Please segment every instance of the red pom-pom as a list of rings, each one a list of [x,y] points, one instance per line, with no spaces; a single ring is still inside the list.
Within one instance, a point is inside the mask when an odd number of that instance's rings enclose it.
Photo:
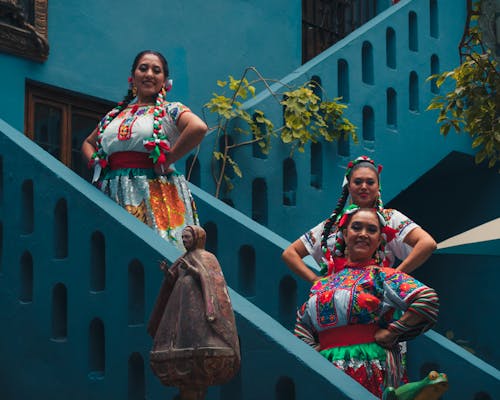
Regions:
[[[153,141],[149,141],[145,143],[144,142],[144,146],[148,151],[152,151],[156,146],[156,143]]]
[[[168,144],[166,142],[162,141],[159,143],[160,149],[164,152],[170,152],[170,148]]]
[[[348,214],[344,214],[341,218],[338,224],[339,227],[343,227],[345,224],[347,220],[348,216]]]
[[[158,158],[157,163],[162,164],[164,164],[166,161],[166,157],[164,153],[162,152],[161,152]]]

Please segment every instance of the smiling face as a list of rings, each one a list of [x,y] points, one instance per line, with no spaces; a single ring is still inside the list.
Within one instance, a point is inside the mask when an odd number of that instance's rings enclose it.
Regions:
[[[345,242],[349,260],[353,262],[362,262],[370,260],[381,243],[381,233],[379,220],[376,213],[370,210],[360,210],[352,215],[347,227],[343,232],[345,238]]]
[[[156,96],[164,85],[166,80],[165,67],[160,57],[155,54],[149,53],[144,53],[138,60],[132,75],[134,85],[137,89],[137,99],[139,103],[154,103],[156,99]]]
[[[351,174],[348,187],[353,203],[363,208],[366,207],[373,207],[379,194],[379,184],[378,177],[375,171],[367,167],[361,167],[354,170]]]

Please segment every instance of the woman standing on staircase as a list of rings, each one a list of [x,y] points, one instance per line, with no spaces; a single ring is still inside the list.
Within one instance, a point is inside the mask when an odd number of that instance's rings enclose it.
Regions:
[[[185,226],[199,224],[198,217],[193,199],[184,176],[173,169],[173,163],[195,148],[202,140],[207,130],[206,124],[187,107],[179,102],[168,102],[165,97],[172,85],[169,75],[168,63],[162,54],[150,49],[139,53],[135,58],[132,66],[128,92],[124,99],[102,119],[94,131],[87,137],[82,146],[82,152],[91,167],[95,168],[93,181],[108,195],[129,212],[151,227],[163,237],[182,249],[182,231]]]
[[[304,257],[311,255],[321,267],[321,275],[330,274],[343,268],[346,259],[345,255],[341,249],[343,241],[342,232],[337,229],[338,217],[342,212],[349,196],[352,203],[362,207],[376,207],[383,216],[390,230],[385,253],[378,254],[377,261],[385,266],[392,266],[397,258],[403,262],[396,269],[403,272],[410,273],[427,260],[436,248],[436,242],[427,232],[405,215],[396,210],[383,208],[380,192],[380,178],[381,166],[376,167],[374,161],[366,156],[361,156],[350,162],[347,166],[342,189],[342,194],[332,215],[296,240],[283,252],[282,257],[289,268],[300,277],[312,283],[320,277],[303,262]]]
[[[317,350],[334,365],[349,375],[374,394],[380,397],[386,386],[397,387],[405,382],[405,370],[401,355],[400,342],[411,339],[432,327],[438,318],[439,300],[435,291],[408,275],[390,268],[380,267],[374,257],[378,249],[383,252],[384,234],[388,234],[385,219],[376,209],[361,208],[352,204],[345,212],[338,224],[345,240],[341,247],[347,256],[343,269],[317,281],[311,288],[309,298],[297,312],[295,335]]]

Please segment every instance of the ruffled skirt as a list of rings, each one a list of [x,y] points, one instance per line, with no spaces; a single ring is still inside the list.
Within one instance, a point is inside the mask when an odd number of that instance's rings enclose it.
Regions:
[[[376,343],[368,343],[321,350],[320,353],[337,367],[357,381],[373,394],[380,398],[387,383],[388,373],[395,373],[403,377],[398,383],[393,382],[395,387],[408,382],[404,365],[394,366],[392,362],[388,362],[388,352]],[[395,368],[400,369],[400,371],[391,371]]]
[[[156,231],[160,236],[169,241],[184,252],[182,242],[182,231],[186,225],[199,225],[199,221],[194,200],[183,175],[175,171],[165,176],[158,176],[150,169],[129,168],[110,171],[106,174],[100,185],[102,191],[133,215]]]

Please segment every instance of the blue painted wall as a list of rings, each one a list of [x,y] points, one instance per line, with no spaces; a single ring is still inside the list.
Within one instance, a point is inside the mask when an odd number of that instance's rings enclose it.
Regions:
[[[157,266],[158,260],[165,259],[170,263],[180,255],[178,250],[166,242],[107,197],[63,166],[25,137],[0,120],[0,309],[6,322],[0,330],[0,392],[3,400],[52,399],[56,400],[120,398],[135,399],[162,399],[175,393],[175,389],[162,387],[147,364],[151,341],[146,332],[145,327],[160,286],[161,274]],[[236,317],[242,352],[242,366],[239,375],[225,386],[210,388],[207,400],[302,399],[310,395],[311,386],[332,399],[373,399],[368,392],[289,332],[296,305],[302,302],[308,290],[305,283],[296,281],[281,264],[280,254],[287,242],[272,232],[196,188],[192,187],[209,240],[206,246],[215,249],[229,286]],[[434,332],[430,332],[410,345],[410,379],[420,379],[430,366],[445,370],[453,383],[445,399],[473,399],[481,391],[491,394],[497,393],[500,386],[500,372]],[[254,250],[253,263],[241,257],[243,248]]]
[[[94,1],[76,4],[53,0],[49,1],[49,61],[39,64],[0,53],[0,118],[22,132],[24,120],[24,85],[27,78],[113,101],[123,97],[132,56],[144,47],[156,47],[168,56],[175,84],[171,96],[185,102],[198,112],[215,88],[215,80],[238,74],[248,65],[255,65],[268,77],[283,76],[283,81],[301,83],[315,75],[320,76],[330,98],[338,95],[338,60],[345,60],[349,68],[349,117],[359,128],[363,126],[363,107],[373,108],[375,139],[364,140],[341,155],[337,145],[322,143],[323,185],[319,190],[310,186],[310,153],[294,157],[298,180],[295,206],[283,206],[283,164],[289,150],[277,144],[268,160],[255,159],[247,149],[237,154],[246,174],[231,195],[237,211],[215,200],[203,191],[193,187],[203,224],[214,240],[208,245],[219,257],[235,299],[235,309],[245,343],[260,343],[246,353],[251,365],[260,365],[260,351],[266,348],[265,360],[284,359],[285,363],[257,371],[259,376],[248,370],[227,389],[214,388],[209,398],[235,398],[271,371],[262,395],[293,386],[299,399],[308,391],[301,381],[303,367],[312,371],[322,362],[301,347],[283,347],[292,338],[273,323],[289,328],[293,322],[294,306],[304,298],[307,287],[290,275],[279,257],[286,244],[330,212],[337,199],[346,161],[365,152],[383,164],[383,192],[385,201],[395,200],[452,152],[470,153],[470,141],[465,135],[440,138],[433,113],[423,112],[432,95],[425,78],[430,72],[430,59],[437,54],[442,71],[458,64],[456,50],[465,16],[465,1],[445,0],[437,2],[438,37],[430,36],[430,1],[403,0],[303,67],[296,69],[300,63],[300,2],[225,2],[218,3],[190,2],[159,9],[152,1],[123,3],[121,9]],[[82,398],[125,397],[145,390],[154,398],[163,398],[165,391],[148,371],[147,358],[150,342],[140,324],[129,326],[129,285],[144,289],[142,308],[146,319],[159,286],[156,263],[159,258],[175,259],[178,254],[104,196],[21,137],[3,142],[0,166],[1,238],[0,255],[0,308],[12,323],[2,330],[0,387],[9,387],[9,400],[25,389],[25,399],[41,388],[53,393],[51,399],[70,392],[69,384],[81,391]],[[454,384],[448,398],[460,398],[460,393],[499,392],[499,371],[454,347],[437,334],[415,343],[411,377],[418,378],[425,364],[436,360],[451,372]],[[442,220],[439,209],[401,197],[397,207],[444,238],[473,226],[489,215],[498,215],[498,193],[486,185],[476,185],[467,200],[479,206],[448,224],[430,225],[428,215]],[[443,331],[463,323],[463,309],[455,306],[464,296],[449,284],[455,263],[452,258],[433,257],[437,265],[420,269],[444,297]],[[107,353],[105,378],[89,372],[89,323],[95,318],[104,321]],[[98,231],[106,236],[107,290],[90,292],[92,233]],[[67,303],[71,310],[67,342],[52,340],[51,302],[58,284],[67,288]],[[359,399],[363,396],[334,372],[326,378],[312,373],[309,378],[333,395]],[[258,177],[267,183],[267,228],[251,221],[253,183]],[[468,325],[456,329],[458,337],[472,341],[479,357],[489,349],[482,344],[493,339],[487,325]],[[58,257],[54,223],[60,213],[55,204],[66,204],[68,212],[68,256]],[[213,139],[213,134],[204,141],[200,155],[200,186],[213,194],[209,168]],[[367,41],[374,48],[373,83],[362,83],[361,51]],[[476,257],[482,253],[473,250],[472,261],[461,259],[467,265],[486,260],[481,270],[492,283],[496,277],[497,257]],[[397,92],[397,125],[387,127],[385,93],[390,86]],[[385,65],[385,37],[390,27],[396,34],[396,68]],[[262,95],[248,107],[265,107],[273,121],[281,120],[281,108]],[[411,71],[418,75],[418,111],[408,110]],[[408,49],[409,17],[416,14],[418,51]],[[425,194],[438,192],[442,184],[439,173],[425,186]],[[447,180],[459,198],[462,189],[460,177],[471,174],[471,165],[455,181]],[[22,376],[10,367],[21,359],[32,363]],[[15,138],[19,133],[2,123],[2,133]],[[123,243],[137,243],[131,254],[123,255]],[[464,274],[456,286],[466,289],[468,275]],[[254,266],[241,261],[255,251]],[[32,187],[34,209],[26,213]],[[466,309],[479,315],[477,324],[482,323],[483,310]],[[463,376],[477,377],[472,388]],[[289,354],[300,354],[298,362],[290,362]],[[492,352],[489,361],[495,365],[498,355]],[[453,175],[453,166],[446,166],[447,176]],[[123,382],[129,377],[133,387],[126,387]],[[25,147],[35,158],[18,149]],[[258,325],[268,320],[269,326]]]
[[[498,240],[447,248],[438,251],[426,262],[425,266],[414,272],[416,276],[437,290],[441,299],[441,311],[439,320],[435,329],[497,368],[500,368],[500,352],[495,344],[499,320],[484,317],[496,314],[497,303],[492,300],[492,293],[496,293],[496,283],[498,279],[498,272],[500,248]],[[486,164],[476,165],[471,156],[463,153],[453,152],[391,201],[388,206],[398,208],[403,208],[416,219],[440,242],[482,224],[492,221],[500,216],[500,174],[494,169],[488,168]],[[476,284],[475,280],[481,289],[475,289]]]
[[[0,52],[0,116],[16,128],[23,131],[24,119],[24,82],[26,78],[108,100],[119,101],[125,95],[128,85],[127,80],[133,58],[139,51],[149,48],[161,51],[168,59],[174,86],[170,96],[174,99],[184,102],[198,112],[216,87],[216,80],[225,78],[229,74],[239,75],[250,64],[257,66],[266,75],[275,76],[301,64],[300,32],[301,28],[301,4],[299,0],[288,1],[282,0],[270,2],[259,0],[254,1],[236,0],[165,2],[146,0],[139,2],[128,0],[117,3],[92,0],[81,2],[69,2],[62,0],[50,0],[48,4],[48,31],[50,50],[49,59],[43,64],[28,61]],[[273,61],[269,62],[269,54],[273,54]]]
[[[0,399],[8,400],[50,399],[54,400],[127,399],[132,400],[173,398],[177,389],[163,387],[149,366],[149,352],[153,342],[146,332],[147,321],[160,287],[162,275],[158,267],[159,260],[165,259],[170,265],[181,253],[99,191],[62,165],[24,136],[0,120],[0,311],[4,322],[0,330]],[[235,312],[242,353],[242,366],[237,377],[227,385],[210,388],[207,398],[223,400],[266,398],[288,398],[286,393],[294,393],[299,398],[305,398],[312,385],[334,399],[375,399],[367,391],[339,370],[330,367],[328,362],[279,323],[278,316],[293,313],[298,289],[281,293],[279,281],[288,274],[284,268],[271,271],[271,265],[276,264],[285,242],[252,221],[232,210],[228,213],[217,209],[218,201],[193,187],[202,215],[202,222],[210,233],[211,244],[223,254],[219,259],[229,285],[236,287],[244,272],[238,257],[239,242],[227,247],[227,235],[237,232],[242,243],[254,245],[258,260],[252,280],[256,290],[246,298],[229,288]],[[222,234],[213,242],[217,229]],[[257,303],[264,305],[265,311],[258,307]]]
[[[243,179],[233,178],[235,189],[227,195],[237,209],[249,216],[255,211],[252,203],[253,185],[256,179],[262,179],[267,187],[266,206],[269,211],[266,226],[292,241],[331,213],[340,195],[343,176],[348,161],[362,154],[368,155],[384,166],[381,177],[383,200],[388,202],[454,150],[470,153],[470,139],[465,135],[451,134],[447,138],[440,136],[435,113],[424,111],[434,95],[426,79],[431,73],[431,59],[438,59],[439,71],[451,70],[459,64],[457,47],[462,34],[466,15],[465,1],[402,1],[378,15],[353,33],[301,67],[281,77],[284,84],[299,85],[316,76],[320,78],[327,98],[332,99],[344,93],[339,87],[346,87],[348,98],[346,115],[358,128],[359,144],[350,143],[347,149],[335,143],[320,142],[321,171],[322,179],[320,188],[311,185],[311,164],[313,156],[309,146],[304,153],[295,153],[293,160],[296,172],[295,205],[283,205],[285,162],[291,150],[274,139],[272,153],[265,159],[254,157],[250,146],[238,148],[233,154],[243,172]],[[247,103],[247,108],[263,110],[276,126],[282,125],[282,107],[264,90],[254,100]],[[199,156],[201,167],[201,188],[215,194],[210,165],[212,146],[204,145]],[[396,94],[395,109],[391,116],[393,123],[388,122],[387,92],[391,88]],[[339,83],[339,65],[342,61],[347,65],[348,73]],[[363,111],[366,107],[372,110],[373,118],[365,123]],[[363,46],[372,46],[372,57],[363,58]],[[394,34],[393,48],[387,44],[387,35],[391,29]],[[363,127],[373,125],[373,137],[367,137]],[[409,90],[413,75],[417,77],[414,91]],[[373,78],[363,82],[363,69]],[[395,64],[386,62],[388,53],[392,53]],[[417,47],[410,47],[410,37],[416,38]],[[232,133],[234,142],[247,140]],[[410,98],[419,99],[410,108]],[[283,92],[281,85],[275,84],[274,89]],[[431,4],[438,4],[432,9]],[[217,140],[210,137],[206,140]]]

